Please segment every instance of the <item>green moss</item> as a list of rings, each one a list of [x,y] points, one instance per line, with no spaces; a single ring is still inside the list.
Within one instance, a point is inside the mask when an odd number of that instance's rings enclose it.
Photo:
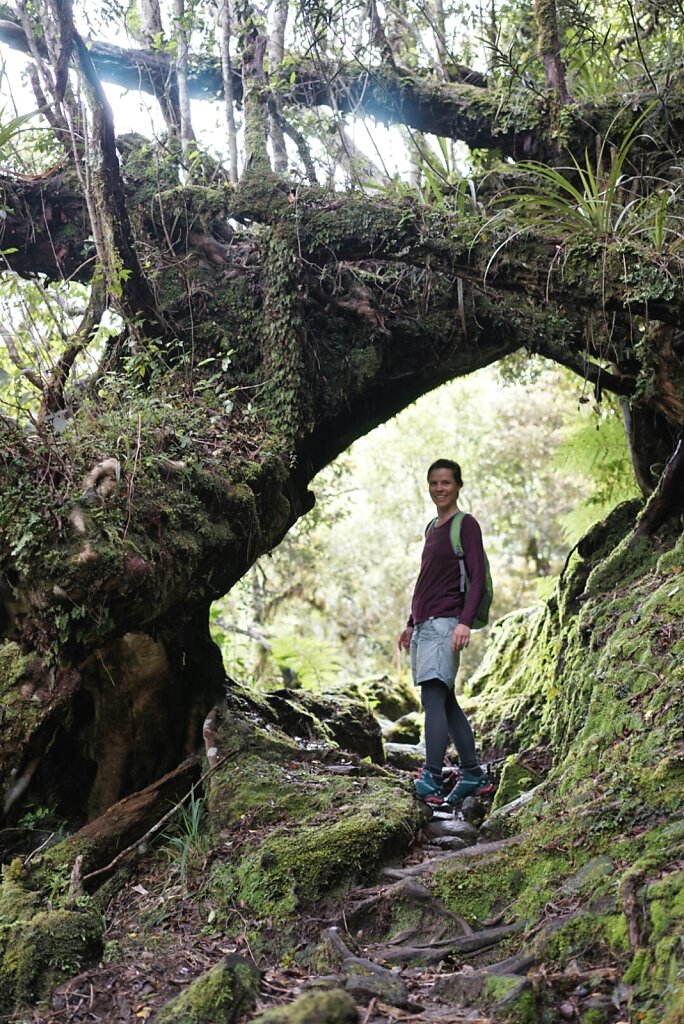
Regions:
[[[40,904],[40,894],[28,888],[26,884],[28,875],[19,859],[15,859],[8,865],[3,865],[0,892],[0,934],[5,935],[19,922],[25,922],[33,917]]]
[[[529,983],[522,981],[519,976],[495,975],[490,975],[485,978],[483,992],[483,1002],[485,1007],[494,1011],[495,1019],[499,1020],[504,1019],[511,1024],[539,1024],[540,1016],[534,994]]]
[[[6,696],[17,684],[23,678],[28,674],[35,659],[25,654],[17,643],[6,641],[0,645],[0,697],[5,701]]]
[[[259,990],[260,974],[254,964],[232,953],[197,979],[175,999],[165,1005],[155,1018],[157,1024],[213,1024],[219,1019],[224,1024],[232,1024],[243,1017],[246,1012],[253,1007]]]
[[[254,1018],[253,1024],[358,1024],[359,1016],[356,1005],[350,995],[340,989],[306,992],[289,1005],[270,1009]]]
[[[513,613],[498,621],[492,630],[484,659],[468,685],[468,693],[477,697],[470,707],[478,735],[483,738],[485,756],[498,756],[534,746],[546,739],[541,725],[548,704],[557,694],[556,666],[559,655],[558,644],[550,633],[551,617],[548,609],[541,604]]]
[[[509,803],[528,790],[538,781],[529,770],[519,764],[515,756],[510,756],[504,764],[492,806],[492,812]]]
[[[40,652],[44,660],[65,661],[87,647],[103,645],[116,631],[135,630],[153,607],[160,618],[174,607],[176,619],[231,585],[244,570],[245,536],[250,535],[250,553],[269,549],[285,530],[293,514],[285,487],[289,474],[289,457],[273,443],[260,452],[260,473],[255,480],[253,464],[248,468],[252,483],[244,481],[234,444],[241,445],[242,436],[203,396],[198,379],[195,399],[189,403],[170,374],[157,383],[157,397],[153,400],[139,389],[100,393],[95,403],[82,402],[78,432],[72,423],[58,441],[70,459],[70,472],[60,481],[58,493],[50,495],[40,486],[28,489],[24,478],[44,478],[55,452],[41,440],[30,446],[17,437],[16,461],[0,496],[0,527],[15,570],[30,580],[31,615],[19,617],[23,644]],[[92,491],[84,495],[81,484],[93,467],[114,455],[118,460],[117,479],[111,477],[107,496]],[[48,512],[57,499],[62,513],[58,521]],[[210,462],[204,454],[208,443],[216,446]],[[206,573],[197,577],[196,564],[207,565]],[[16,679],[19,665],[13,666],[8,677]],[[258,509],[269,509],[262,524]],[[5,668],[9,671],[10,651],[5,652]],[[18,602],[30,599],[20,592]],[[135,489],[128,487],[133,474]]]
[[[351,696],[357,694],[362,699],[367,701],[376,713],[392,721],[396,721],[404,715],[421,711],[420,700],[416,688],[408,675],[404,674],[396,678],[385,675],[361,680],[344,689]]]
[[[567,963],[571,958],[590,966],[612,959],[617,954],[622,955],[628,948],[626,921],[623,914],[606,914],[583,912],[564,923],[544,943],[544,955],[561,963]]]
[[[388,728],[385,734],[385,739],[390,742],[406,744],[415,744],[419,743],[423,729],[423,716],[418,712],[413,712],[401,717]]]
[[[448,908],[474,924],[497,916],[504,910],[508,919],[533,920],[569,872],[570,855],[562,852],[563,845],[569,845],[567,838],[557,836],[554,843],[547,843],[538,829],[535,839],[523,847],[515,847],[475,862],[456,858],[435,871],[435,889],[443,898]],[[540,849],[548,846],[559,847],[548,851]]]
[[[0,990],[4,1007],[23,1005],[44,997],[63,979],[77,973],[101,954],[103,921],[91,913],[66,910],[38,911],[29,921],[12,929],[5,946],[0,967]]]
[[[283,695],[254,695],[235,690],[228,697],[230,707],[222,722],[218,748],[243,751],[211,776],[207,798],[214,826],[231,839],[226,854],[212,866],[207,893],[214,904],[228,912],[238,903],[250,915],[250,943],[255,951],[267,944],[271,953],[276,947],[285,955],[297,930],[299,910],[337,894],[343,894],[350,885],[369,879],[389,854],[396,855],[409,846],[419,828],[422,814],[409,785],[401,788],[389,773],[372,763],[362,763],[358,777],[326,772],[323,761],[337,748],[322,739],[313,764],[303,760],[301,747],[285,736],[275,724],[277,710],[281,722],[296,730],[302,713],[309,722],[309,704],[292,702]],[[271,929],[278,924],[277,936]]]
[[[354,803],[337,808],[333,818],[321,817],[309,825],[299,825],[294,835],[286,829],[272,833],[261,845],[258,851],[245,857],[237,868],[236,877],[239,897],[259,916],[283,921],[296,911],[332,894],[343,892],[348,886],[369,879],[390,851],[395,855],[408,846],[418,825],[418,812],[412,795],[383,780],[363,780],[353,797]]]
[[[651,873],[665,870],[663,876],[644,881],[637,891],[637,899],[641,910],[644,945],[635,949],[622,979],[635,988],[634,1004],[652,1006],[644,1019],[652,1023],[668,1020],[673,1022],[679,1019],[684,999],[684,984],[682,980],[682,964],[681,935],[684,930],[684,872],[672,855],[672,848],[663,842],[659,858],[654,852],[636,863],[628,873],[637,883],[647,870]]]

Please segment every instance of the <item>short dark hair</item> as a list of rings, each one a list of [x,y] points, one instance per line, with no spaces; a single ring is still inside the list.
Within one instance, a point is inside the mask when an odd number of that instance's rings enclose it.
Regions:
[[[433,470],[442,469],[447,469],[452,472],[455,482],[459,486],[463,486],[463,483],[460,465],[455,461],[448,459],[441,458],[434,461],[430,466],[427,473],[428,481],[430,475]]]

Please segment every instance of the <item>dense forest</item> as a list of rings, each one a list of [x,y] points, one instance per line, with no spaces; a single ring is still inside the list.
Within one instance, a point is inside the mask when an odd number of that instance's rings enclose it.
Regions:
[[[241,0],[133,0],[129,4],[0,3],[0,274],[0,699],[3,869],[0,893],[0,1012],[5,1020],[330,1021],[684,1021],[682,768],[684,425],[683,9],[677,0],[498,2],[486,8],[454,0],[254,4]],[[421,764],[418,704],[392,645],[406,612],[425,520],[424,464],[440,454],[463,458],[466,500],[483,521],[497,574],[497,621],[466,667],[465,697],[498,789],[492,807],[477,801],[454,819],[430,815],[414,796],[410,772]],[[234,644],[238,635],[258,644],[256,658]]]

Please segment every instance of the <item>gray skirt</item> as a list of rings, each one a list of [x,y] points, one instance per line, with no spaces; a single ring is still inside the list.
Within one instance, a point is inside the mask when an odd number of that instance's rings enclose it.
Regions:
[[[414,685],[418,685],[431,680],[440,680],[448,687],[453,688],[459,665],[460,653],[452,651],[451,642],[453,631],[460,620],[455,617],[447,618],[431,618],[415,626],[412,635],[410,651],[411,667]]]

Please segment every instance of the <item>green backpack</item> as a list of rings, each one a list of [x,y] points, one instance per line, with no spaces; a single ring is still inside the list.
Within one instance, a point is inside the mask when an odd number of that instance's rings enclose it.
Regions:
[[[470,580],[467,569],[460,535],[461,531],[461,524],[466,513],[460,510],[452,518],[450,528],[450,539],[454,553],[459,560],[460,572],[460,591],[466,596],[470,586]],[[484,551],[485,573],[485,587],[474,617],[472,628],[477,629],[487,626],[489,619],[489,612],[493,597],[493,587],[488,556]],[[437,522],[437,517],[428,524],[426,534]]]

